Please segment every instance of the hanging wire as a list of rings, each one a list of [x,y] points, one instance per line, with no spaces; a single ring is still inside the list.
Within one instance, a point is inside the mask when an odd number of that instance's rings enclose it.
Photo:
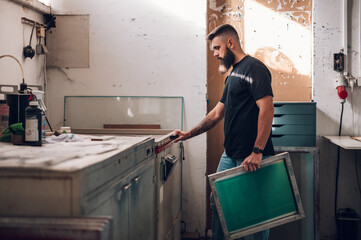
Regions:
[[[1,54],[0,59],[5,57],[9,57],[15,60],[18,64],[20,68],[22,75],[22,83],[25,84],[24,75],[24,71],[22,66],[19,60],[15,57],[11,55],[2,55]]]
[[[337,228],[338,230],[337,212],[337,207],[338,189],[338,182],[339,174],[340,156],[340,148],[338,145],[337,152],[337,159],[336,176],[336,183],[335,190],[334,203],[334,207],[335,219]],[[341,102],[341,109],[340,120],[338,136],[341,136],[342,124],[343,115],[344,107],[344,102]]]

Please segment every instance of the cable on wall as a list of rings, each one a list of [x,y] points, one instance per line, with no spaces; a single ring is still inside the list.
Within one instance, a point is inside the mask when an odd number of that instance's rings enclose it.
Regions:
[[[334,200],[334,205],[335,219],[337,227],[338,227],[337,214],[337,208],[338,190],[338,182],[339,174],[340,156],[340,148],[338,145],[337,152],[337,159],[336,176],[336,186]],[[339,131],[338,136],[341,136],[342,123],[344,107],[344,102],[341,102],[341,111],[340,118]]]

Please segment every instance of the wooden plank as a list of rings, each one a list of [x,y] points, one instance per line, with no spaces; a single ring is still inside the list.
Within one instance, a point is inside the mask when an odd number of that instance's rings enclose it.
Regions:
[[[108,129],[160,129],[160,124],[105,124],[104,123],[103,128]]]
[[[97,129],[95,128],[93,129],[72,129],[72,133],[83,134],[112,134],[131,135],[168,135],[172,134],[175,130],[167,129],[107,129],[101,128]]]

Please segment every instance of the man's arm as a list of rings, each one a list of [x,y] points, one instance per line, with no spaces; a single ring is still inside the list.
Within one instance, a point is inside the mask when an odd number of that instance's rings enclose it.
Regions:
[[[255,147],[259,147],[260,149],[264,149],[265,147],[271,131],[274,113],[274,109],[273,100],[272,96],[266,96],[256,101],[259,111],[257,136],[254,145]],[[254,171],[260,168],[260,165],[263,155],[262,153],[257,154],[252,152],[244,161],[243,164],[246,171]]]
[[[196,126],[189,131],[188,132],[184,132],[177,130],[174,133],[174,135],[178,135],[179,137],[173,141],[177,142],[181,140],[185,140],[193,137],[203,133],[213,128],[224,116],[224,104],[220,102],[219,102],[212,111],[210,111],[204,119]]]

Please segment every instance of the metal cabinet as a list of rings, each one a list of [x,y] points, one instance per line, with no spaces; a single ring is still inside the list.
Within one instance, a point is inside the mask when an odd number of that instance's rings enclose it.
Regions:
[[[156,177],[157,181],[156,192],[156,204],[157,240],[181,240],[181,215],[182,211],[181,206],[181,190],[182,178],[181,174],[182,167],[181,146],[180,142],[172,144],[167,148],[157,154],[156,155]]]
[[[109,189],[111,193],[105,201],[101,205],[91,212],[86,213],[90,215],[112,215],[113,217],[114,226],[118,226],[113,231],[113,239],[122,239],[126,240],[137,239],[154,239],[155,234],[154,229],[155,224],[154,219],[155,215],[154,210],[154,191],[155,185],[154,180],[154,159],[150,158],[128,175],[123,178],[114,186]]]
[[[147,165],[143,167],[135,175],[131,177],[131,185],[129,191],[129,220],[129,240],[136,239],[154,239],[155,233],[155,210],[154,206],[155,202],[155,197],[154,193],[155,189],[154,174],[154,158],[152,158]]]
[[[274,102],[274,108],[275,110],[272,128],[272,141],[275,146],[295,146],[314,147],[316,144],[316,102]]]

